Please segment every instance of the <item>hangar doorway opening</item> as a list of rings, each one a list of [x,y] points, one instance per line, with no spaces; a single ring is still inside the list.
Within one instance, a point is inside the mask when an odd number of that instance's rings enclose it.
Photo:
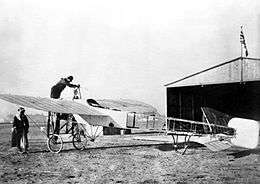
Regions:
[[[256,82],[236,83],[209,85],[201,86],[177,87],[173,88],[167,88],[167,117],[174,117],[184,119],[188,119],[198,121],[202,121],[202,114],[201,107],[209,107],[236,117],[241,117],[251,119],[260,120],[260,81]]]

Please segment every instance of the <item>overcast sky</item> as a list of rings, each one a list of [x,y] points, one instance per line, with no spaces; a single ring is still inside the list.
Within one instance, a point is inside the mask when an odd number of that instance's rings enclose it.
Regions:
[[[164,97],[165,89],[163,85],[176,80],[187,75],[240,56],[240,44],[239,40],[240,26],[243,25],[250,57],[259,57],[260,49],[260,0],[192,0],[188,1],[160,0],[118,0],[90,1],[84,0],[80,1],[30,0],[0,0],[0,93],[7,93],[49,97],[51,86],[61,78],[70,75],[74,76],[74,82],[88,89],[87,96],[101,98],[126,98],[140,100],[155,106],[160,112],[164,112]],[[0,115],[12,110],[17,107],[1,101]]]

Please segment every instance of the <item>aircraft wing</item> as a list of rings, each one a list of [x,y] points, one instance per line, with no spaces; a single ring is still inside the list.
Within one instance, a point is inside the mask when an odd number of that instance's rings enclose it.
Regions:
[[[73,101],[56,99],[46,98],[40,97],[36,97],[20,95],[4,94],[0,94],[0,99],[7,101],[11,103],[26,107],[44,111],[48,112],[48,111],[60,113],[82,114],[86,115],[105,116],[106,116],[96,110],[92,109],[87,106],[77,102]]]
[[[148,104],[138,101],[126,99],[113,100],[109,99],[103,99],[99,100],[96,100],[99,105],[105,108],[112,109],[116,109],[122,111],[134,112],[139,114],[154,115],[158,114],[157,109],[152,106]]]
[[[113,120],[110,116],[104,114],[94,109],[89,107],[86,105],[79,103],[75,101],[57,99],[38,97],[26,96],[22,95],[2,94],[0,94],[0,99],[4,100],[11,103],[19,105],[25,107],[31,108],[48,112],[51,111],[51,112],[71,114],[78,114],[85,122],[81,120],[80,121],[79,123],[86,124],[86,122],[91,125],[98,126],[103,126],[108,127],[110,122],[113,121],[114,124],[114,126],[118,128],[122,128],[120,125],[115,122]]]

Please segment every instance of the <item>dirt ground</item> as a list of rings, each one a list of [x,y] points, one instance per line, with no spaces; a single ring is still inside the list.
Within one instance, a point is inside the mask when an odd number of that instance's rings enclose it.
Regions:
[[[88,149],[81,151],[75,150],[70,143],[66,144],[63,151],[58,154],[48,152],[44,136],[35,128],[31,128],[30,135],[30,150],[29,154],[23,154],[10,152],[10,127],[0,126],[0,183],[14,183],[18,184],[23,183],[88,183],[137,183],[141,184],[174,183],[182,184],[187,183],[260,183],[260,145],[257,149],[251,150],[246,150],[239,148],[233,148],[219,152],[213,152],[203,147],[198,147],[189,149],[186,155],[180,155],[173,150],[171,144],[133,140],[132,135],[122,136],[105,136],[101,137],[94,143],[90,143]]]

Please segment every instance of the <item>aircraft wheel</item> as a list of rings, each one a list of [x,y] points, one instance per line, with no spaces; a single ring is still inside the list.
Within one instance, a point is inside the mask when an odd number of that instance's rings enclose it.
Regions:
[[[47,145],[49,150],[54,153],[58,153],[62,150],[63,146],[63,141],[60,135],[54,134],[52,136],[51,135],[47,141]]]
[[[84,150],[85,148],[86,140],[87,142],[85,135],[81,133],[77,133],[79,134],[75,134],[73,137],[72,142],[74,147],[78,150]]]

